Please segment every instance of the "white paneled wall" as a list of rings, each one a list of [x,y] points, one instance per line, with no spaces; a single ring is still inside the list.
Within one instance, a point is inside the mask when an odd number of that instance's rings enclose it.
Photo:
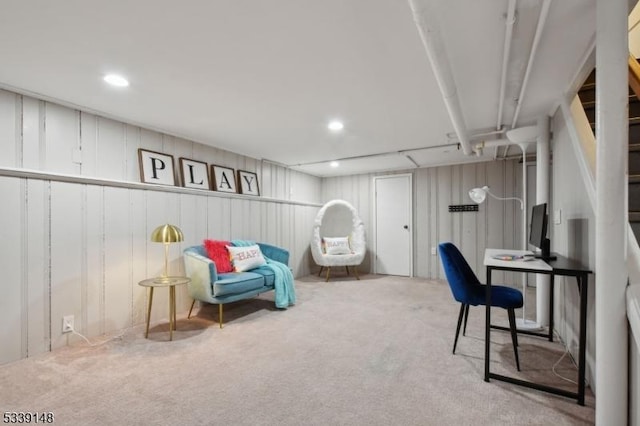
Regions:
[[[595,270],[595,217],[581,176],[577,158],[573,149],[567,127],[562,113],[558,111],[552,120],[553,132],[553,188],[551,192],[553,209],[562,211],[559,225],[550,220],[549,228],[552,250],[570,258],[576,259]],[[579,334],[579,293],[575,279],[571,277],[555,277],[555,329],[576,359]],[[595,366],[595,276],[590,274],[589,280],[587,316],[587,379],[591,384],[595,380],[593,373]],[[549,217],[553,219],[553,211]]]
[[[64,345],[79,338],[61,333],[62,315],[75,315],[75,328],[90,338],[144,323],[147,293],[137,282],[162,273],[164,254],[163,245],[148,241],[153,228],[168,222],[180,226],[186,241],[170,246],[170,273],[183,274],[181,250],[206,238],[227,239],[251,239],[285,247],[290,251],[290,263],[297,277],[310,273],[309,235],[320,201],[321,179],[279,166],[9,92],[0,91],[0,193],[3,199],[0,234],[3,244],[0,250],[0,270],[4,271],[4,278],[0,283],[0,320],[4,325],[0,330],[0,364],[41,353]],[[138,147],[174,155],[176,172],[179,156],[258,173],[262,197],[254,197],[140,184],[138,165]],[[151,322],[168,318],[168,293],[158,290],[155,294]],[[178,311],[185,313],[191,302],[184,287],[177,290]]]
[[[450,241],[458,246],[471,266],[483,281],[485,273],[482,263],[485,248],[521,248],[522,217],[519,203],[511,201],[500,201],[489,199],[479,206],[479,212],[449,213],[448,206],[454,204],[472,204],[467,192],[472,188],[488,185],[496,195],[521,197],[521,165],[515,160],[509,160],[453,166],[446,166],[408,171],[413,174],[414,225],[414,276],[429,278],[445,278],[437,256],[431,255],[431,249],[436,248],[439,242]],[[323,179],[322,192],[323,203],[333,199],[343,199],[353,204],[358,210],[365,225],[368,244],[368,253],[362,266],[362,270],[369,270],[372,264],[373,202],[373,174],[330,178]],[[515,284],[520,283],[514,274],[496,274],[495,280]]]
[[[261,196],[301,202],[316,203],[320,201],[320,179],[265,161],[258,160],[209,146],[145,129],[10,92],[0,89],[0,167],[21,168],[48,172],[133,182],[140,182],[138,155],[139,148],[160,152],[174,157],[174,167],[177,176],[179,158],[184,157],[232,168],[255,172],[259,177]]]

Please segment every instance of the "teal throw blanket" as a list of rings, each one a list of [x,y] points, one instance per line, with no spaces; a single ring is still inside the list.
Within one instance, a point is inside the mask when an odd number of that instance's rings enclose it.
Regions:
[[[270,259],[265,256],[267,263],[265,266],[273,271],[275,276],[274,282],[275,292],[275,304],[277,308],[287,308],[287,307],[295,304],[296,299],[293,276],[288,266],[280,262]],[[233,246],[241,247],[255,245],[256,242],[245,240],[232,240]]]

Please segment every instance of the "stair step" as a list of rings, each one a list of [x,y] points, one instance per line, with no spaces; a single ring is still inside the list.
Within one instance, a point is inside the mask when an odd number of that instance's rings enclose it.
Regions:
[[[629,211],[628,216],[629,214],[629,222],[640,222],[640,211]]]
[[[640,211],[640,175],[629,175],[628,196],[628,211]]]
[[[580,99],[584,108],[586,109],[591,108],[595,108],[596,101],[595,98],[595,93],[593,94],[589,92],[579,93]],[[629,101],[628,101],[630,105],[634,103],[640,103],[640,100],[636,97],[634,93],[630,93],[629,96]]]
[[[630,145],[629,144],[628,163],[629,167],[628,168],[629,175],[640,175],[640,144],[634,144]]]
[[[630,102],[628,111],[629,115],[629,125],[640,123],[640,101],[632,104]],[[590,123],[595,122],[596,116],[596,112],[595,108],[588,108],[584,107],[585,113]]]
[[[635,144],[637,140],[638,141],[640,142],[640,125],[636,124],[637,125],[630,125],[629,128],[629,141],[633,141],[632,145],[633,144]]]

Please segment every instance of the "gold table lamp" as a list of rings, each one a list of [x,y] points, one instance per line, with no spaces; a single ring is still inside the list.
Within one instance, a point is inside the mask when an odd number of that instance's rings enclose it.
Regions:
[[[169,224],[165,224],[156,228],[151,235],[151,241],[156,242],[163,243],[165,247],[165,254],[164,271],[162,279],[168,279],[168,255],[169,247],[170,243],[179,242],[183,241],[183,234],[181,230],[177,227]]]

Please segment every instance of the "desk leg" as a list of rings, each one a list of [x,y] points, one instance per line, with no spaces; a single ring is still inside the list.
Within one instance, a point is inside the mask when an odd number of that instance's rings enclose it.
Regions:
[[[579,356],[578,367],[579,371],[578,382],[578,404],[584,406],[585,386],[586,336],[587,299],[588,291],[588,274],[584,274],[577,277],[578,282],[580,289],[580,324],[579,347]]]
[[[555,274],[551,273],[550,276],[550,294],[549,317],[549,328],[548,341],[553,342],[554,318],[554,290]]]
[[[484,381],[489,382],[490,349],[491,308],[491,268],[487,266],[486,273],[486,304],[485,327],[485,364]]]
[[[145,334],[145,338],[148,338],[149,327],[151,310],[153,297],[154,289],[154,287],[150,287],[149,297],[147,313],[146,329]]]

